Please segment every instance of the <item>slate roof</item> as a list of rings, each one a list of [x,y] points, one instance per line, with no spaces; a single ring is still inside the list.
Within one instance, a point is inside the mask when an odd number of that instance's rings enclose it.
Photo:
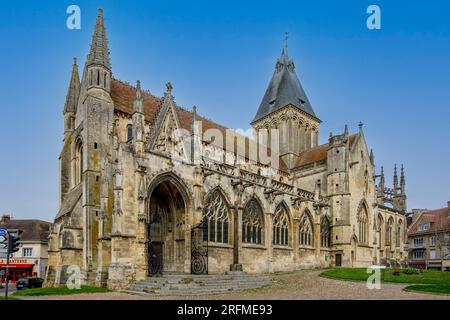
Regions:
[[[274,73],[263,98],[259,108],[252,122],[253,123],[276,111],[288,105],[292,105],[312,116],[316,118],[315,114],[307,96],[303,89],[297,76],[295,70],[294,62],[288,57],[287,49],[283,47],[282,55],[277,61]]]
[[[408,231],[408,235],[414,235],[427,234],[441,231],[446,230],[450,230],[450,217],[449,213],[450,207],[446,207],[442,208],[425,212],[419,217],[417,219],[410,227]],[[418,231],[418,226],[424,222],[425,221],[430,222],[430,229],[422,231]]]
[[[29,241],[44,242],[48,242],[48,238],[50,231],[51,223],[46,221],[38,220],[17,220],[13,219],[5,222],[0,222],[0,229],[18,229],[23,230],[21,237],[21,241]]]
[[[68,192],[64,198],[60,207],[60,209],[55,219],[57,219],[72,211],[79,199],[81,198],[82,194],[82,184],[80,183]]]

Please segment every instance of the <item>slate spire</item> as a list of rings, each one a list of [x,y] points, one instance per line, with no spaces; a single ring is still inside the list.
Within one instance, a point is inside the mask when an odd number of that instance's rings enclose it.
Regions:
[[[302,87],[295,71],[295,66],[293,60],[290,59],[288,55],[287,44],[287,37],[286,39],[286,43],[282,50],[281,57],[277,60],[274,73],[257,112],[252,122],[253,123],[274,112],[290,104],[311,115],[316,117],[312,107]]]
[[[65,103],[64,108],[64,113],[70,112],[75,113],[76,111],[78,99],[80,91],[80,82],[78,70],[77,59],[73,57],[73,61],[72,70],[70,83],[69,85]]]
[[[86,63],[86,66],[95,65],[102,66],[106,68],[110,71],[111,70],[110,55],[107,37],[103,17],[103,10],[98,8],[98,14],[93,35],[89,54],[88,55]]]

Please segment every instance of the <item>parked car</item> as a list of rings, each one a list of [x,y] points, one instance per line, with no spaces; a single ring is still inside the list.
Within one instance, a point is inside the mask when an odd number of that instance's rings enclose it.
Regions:
[[[41,288],[44,280],[40,278],[22,278],[18,280],[16,284],[16,288],[19,290],[29,288]]]

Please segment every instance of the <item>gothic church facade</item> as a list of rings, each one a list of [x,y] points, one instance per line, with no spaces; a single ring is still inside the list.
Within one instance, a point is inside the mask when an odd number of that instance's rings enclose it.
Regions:
[[[350,134],[347,125],[341,134],[330,135],[327,144],[318,144],[320,123],[297,77],[294,64],[285,48],[276,63],[273,77],[251,124],[255,131],[277,129],[276,137],[255,135],[255,140],[243,137],[244,149],[250,145],[269,146],[275,140],[279,148],[271,154],[277,158],[277,166],[257,161],[250,161],[246,154],[224,148],[209,132],[227,135],[227,128],[198,115],[195,108],[191,111],[178,106],[174,100],[171,83],[161,98],[142,89],[139,82],[132,86],[113,77],[103,12],[99,10],[91,45],[80,80],[75,59],[64,109],[64,137],[60,160],[60,205],[50,237],[49,258],[46,280],[47,286],[63,284],[77,267],[83,283],[118,289],[127,287],[139,280],[162,273],[220,274],[231,271],[259,273],[332,266],[363,267],[379,263],[392,264],[401,263],[406,257],[406,201],[404,172],[402,167],[399,181],[395,171],[393,188],[385,188],[384,173],[376,175],[373,153],[368,149],[361,124],[357,133]],[[200,155],[186,150],[196,142],[201,146]],[[173,137],[174,130],[182,130],[184,137]],[[242,137],[235,135],[232,145]],[[200,130],[196,130],[195,123],[201,123]]]

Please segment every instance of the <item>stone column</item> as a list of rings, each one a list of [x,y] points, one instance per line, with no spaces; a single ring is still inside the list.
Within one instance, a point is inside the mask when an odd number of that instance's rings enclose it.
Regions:
[[[196,210],[194,210],[193,206],[188,207],[190,208],[186,208],[185,221],[185,252],[184,256],[185,258],[184,269],[184,273],[189,274],[191,273],[191,245],[192,247],[191,231],[192,227],[196,224],[196,220],[199,219],[195,217],[196,215]]]
[[[237,205],[234,208],[233,230],[234,234],[233,242],[234,246],[233,255],[233,263],[230,267],[230,271],[243,271],[242,265],[239,258],[240,252],[242,249],[242,235],[240,231],[241,230],[240,226],[242,225],[242,217],[243,209],[241,206]]]
[[[311,130],[312,129],[308,128],[306,130],[305,141],[306,139],[306,144],[305,146],[306,150],[310,149],[311,147]]]
[[[305,140],[306,138],[306,134],[305,127],[301,125],[300,124],[299,131],[299,152],[301,152],[305,150],[305,146],[306,142]]]
[[[136,280],[141,280],[146,278],[148,273],[148,230],[147,232],[148,224],[148,219],[147,215],[143,214],[139,214],[138,217],[137,227],[136,242]]]
[[[320,222],[316,222],[314,228],[314,244],[316,256],[317,261],[319,259],[320,259],[321,238],[320,233],[320,229],[321,225]]]
[[[273,272],[273,221],[272,216],[273,218],[273,213],[266,213],[266,240],[267,254],[268,268],[268,272]]]
[[[318,145],[318,131],[316,130],[312,133],[314,134],[313,139],[313,147],[317,147]]]
[[[379,238],[380,240],[379,234],[379,230],[377,229],[375,229],[374,232],[375,239],[374,244],[374,249],[375,251],[373,255],[375,262],[375,264],[379,265],[380,261],[380,254],[379,245],[380,247]]]
[[[298,217],[293,219],[291,236],[292,242],[291,240],[293,251],[293,258],[295,263],[298,263],[299,257],[299,232],[298,234],[299,226],[299,221]]]

